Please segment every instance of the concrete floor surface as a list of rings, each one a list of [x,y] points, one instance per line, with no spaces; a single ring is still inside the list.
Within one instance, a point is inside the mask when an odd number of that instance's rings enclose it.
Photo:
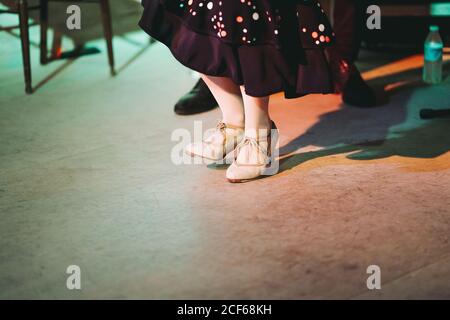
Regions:
[[[109,77],[105,52],[71,61],[58,61],[44,67],[38,65],[38,49],[32,48],[33,74],[39,89],[31,96],[24,95],[19,41],[9,34],[1,32],[0,69],[0,298],[75,299],[100,298],[267,299],[330,298],[335,299],[450,298],[450,127],[448,119],[420,121],[418,112],[423,107],[449,108],[450,81],[434,88],[403,81],[420,78],[420,69],[391,74],[381,67],[388,62],[394,66],[413,57],[393,58],[384,54],[364,53],[361,65],[373,85],[390,86],[390,102],[380,108],[360,109],[344,105],[338,95],[312,95],[301,99],[285,100],[278,94],[271,98],[271,114],[281,130],[281,171],[278,175],[243,184],[227,184],[223,165],[173,165],[170,155],[176,142],[170,140],[173,130],[183,128],[193,132],[194,120],[203,120],[204,128],[211,127],[220,116],[218,110],[192,117],[173,115],[172,104],[196,82],[190,73],[176,62],[161,44],[149,46],[143,33],[131,33],[114,40],[120,73],[114,78]],[[379,265],[382,272],[382,290],[369,291],[366,285],[368,265]],[[70,264],[81,267],[82,290],[68,290],[66,269]],[[104,51],[103,41],[94,44]]]

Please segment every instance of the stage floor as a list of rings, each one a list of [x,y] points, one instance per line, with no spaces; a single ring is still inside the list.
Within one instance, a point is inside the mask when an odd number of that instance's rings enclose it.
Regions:
[[[24,94],[19,40],[4,31],[0,36],[0,259],[0,298],[160,298],[263,299],[334,298],[450,298],[450,127],[448,119],[423,121],[419,117],[419,110],[424,107],[449,108],[450,79],[440,86],[430,87],[420,85],[420,57],[364,52],[361,65],[373,85],[387,86],[391,100],[381,108],[363,109],[342,105],[340,97],[316,95],[288,101],[277,95],[271,100],[271,114],[281,130],[281,171],[278,175],[243,184],[228,184],[223,166],[175,165],[171,160],[173,130],[184,128],[193,132],[194,120],[202,120],[204,128],[214,125],[220,115],[218,110],[196,116],[182,117],[173,114],[172,105],[196,82],[190,73],[175,61],[161,44],[149,45],[144,35],[137,32],[115,38],[115,47],[119,74],[110,78],[103,41],[91,42],[104,52],[71,61],[60,61],[44,66],[38,65],[38,48],[32,47],[33,75],[38,88],[32,96]],[[380,265],[382,290],[369,291],[366,286],[368,265]],[[80,265],[82,290],[68,290],[66,268],[70,265]],[[33,28],[32,39],[37,42],[37,31]]]

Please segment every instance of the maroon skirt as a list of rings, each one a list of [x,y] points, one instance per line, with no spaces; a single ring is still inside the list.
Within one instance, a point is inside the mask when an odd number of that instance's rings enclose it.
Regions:
[[[329,93],[334,92],[332,80],[324,49],[333,42],[334,34],[325,13],[317,1],[303,0],[142,0],[144,11],[139,24],[142,29],[169,48],[176,59],[189,68],[207,75],[230,78],[238,85],[243,85],[248,95],[258,97],[266,96],[279,92],[284,92],[286,97],[293,98],[312,93]]]

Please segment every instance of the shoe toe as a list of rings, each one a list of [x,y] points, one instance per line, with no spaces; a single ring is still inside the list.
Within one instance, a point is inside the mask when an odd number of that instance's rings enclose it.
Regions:
[[[208,160],[217,161],[222,159],[223,158],[217,156],[219,155],[214,150],[214,149],[202,143],[192,143],[188,145],[187,145],[185,149],[186,153],[192,156],[196,156],[204,158]]]
[[[202,155],[202,151],[200,147],[197,143],[189,143],[185,148],[185,152],[190,155],[193,156],[195,155],[200,156]]]
[[[227,170],[226,174],[226,178],[230,181],[236,182],[244,180],[249,180],[254,179],[260,176],[261,174],[261,168],[258,166],[240,166],[235,163],[233,163]]]
[[[197,111],[194,104],[191,103],[191,100],[185,98],[181,98],[175,106],[174,108],[174,112],[177,114],[182,115],[188,115],[196,112]]]

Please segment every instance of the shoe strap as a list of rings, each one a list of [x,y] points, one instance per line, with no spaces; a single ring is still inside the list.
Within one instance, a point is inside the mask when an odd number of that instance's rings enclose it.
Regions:
[[[222,149],[223,157],[225,157],[227,153],[226,146],[226,141],[227,137],[226,133],[226,129],[243,130],[244,130],[244,127],[237,126],[229,124],[227,124],[221,120],[218,120],[217,124],[216,125],[216,130],[218,130],[221,134],[223,138]],[[237,147],[238,143],[235,137],[233,137],[234,141],[234,149]],[[211,145],[212,143],[213,142],[209,142],[203,141],[204,144]]]
[[[271,119],[270,124],[271,128],[268,133],[264,140],[259,138],[254,138],[246,136],[236,148],[235,153],[235,164],[239,166],[257,166],[266,165],[270,162],[271,158],[272,138],[272,130],[278,130],[276,125]],[[249,144],[258,149],[259,152],[264,155],[264,163],[258,164],[246,164],[238,163],[237,159],[240,151],[244,146]],[[261,147],[260,142],[264,142],[262,141],[267,142],[267,149],[265,150]]]
[[[223,124],[224,128],[227,129],[240,130],[244,130],[244,127],[242,126],[238,126],[222,122],[221,120],[219,123],[219,124]]]
[[[258,167],[263,165],[267,165],[270,161],[270,157],[268,155],[268,151],[271,147],[270,137],[269,135],[268,141],[268,145],[267,150],[264,150],[261,146],[259,142],[259,141],[254,138],[250,137],[244,137],[243,141],[236,147],[235,154],[235,164],[239,166],[256,167]],[[248,146],[253,149],[257,149],[258,153],[263,155],[263,159],[262,163],[256,163],[252,164],[246,163],[239,163],[238,160],[239,153],[240,153],[243,147],[246,147],[244,146]]]

